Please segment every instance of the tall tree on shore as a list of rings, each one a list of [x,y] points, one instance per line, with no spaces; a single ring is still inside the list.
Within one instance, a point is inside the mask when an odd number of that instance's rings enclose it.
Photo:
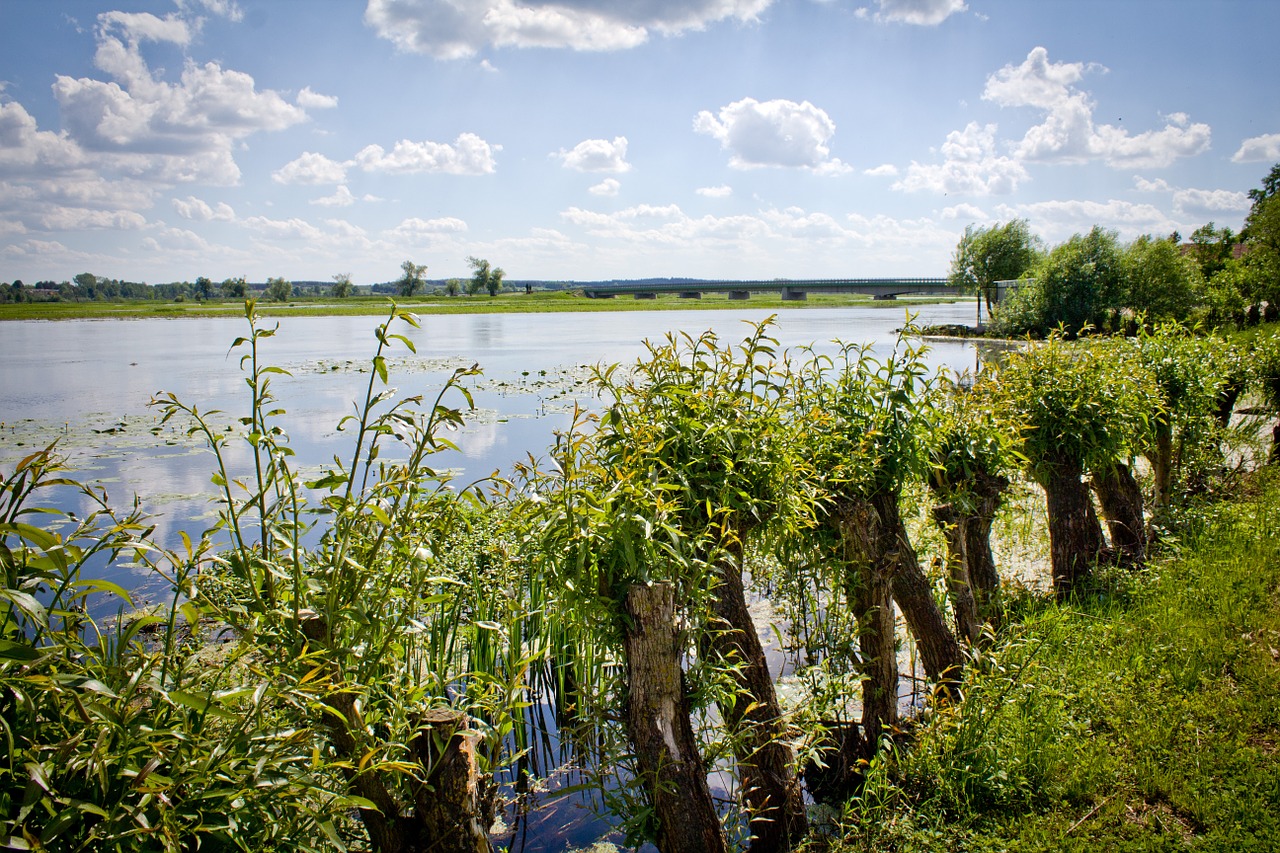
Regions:
[[[491,297],[495,297],[501,290],[505,271],[501,268],[492,267],[487,259],[483,259],[472,256],[466,259],[474,271],[469,289],[470,294],[478,293],[483,290],[488,292]]]
[[[331,290],[331,295],[335,298],[343,299],[349,297],[354,293],[355,289],[350,273],[340,273],[333,276],[332,277],[335,282]]]
[[[949,279],[950,283],[977,295],[981,312],[981,302],[986,299],[988,320],[992,319],[995,305],[999,299],[995,284],[1000,281],[1018,279],[1035,263],[1040,253],[1039,240],[1031,234],[1026,219],[1016,219],[1007,223],[986,228],[968,226],[953,255]]]
[[[402,274],[396,283],[399,295],[407,297],[411,297],[421,290],[425,284],[423,275],[427,269],[427,265],[417,265],[410,260],[406,260],[401,264]]]

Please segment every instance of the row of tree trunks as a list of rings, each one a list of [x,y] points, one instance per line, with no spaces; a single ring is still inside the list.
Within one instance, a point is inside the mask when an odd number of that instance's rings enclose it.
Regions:
[[[716,563],[718,582],[713,600],[713,615],[717,623],[711,626],[706,645],[711,657],[731,666],[737,689],[733,701],[722,704],[720,710],[733,739],[744,800],[750,815],[751,853],[771,853],[791,850],[799,845],[808,829],[803,793],[796,773],[794,755],[786,738],[786,725],[759,635],[747,606],[743,577],[743,549],[740,538],[733,540]]]
[[[624,638],[628,690],[626,724],[644,789],[649,791],[658,826],[657,847],[664,853],[720,853],[727,850],[726,840],[707,784],[707,770],[695,740],[681,659],[685,650],[675,618],[674,587],[668,583],[631,585],[625,597],[625,610],[628,618]]]
[[[966,544],[966,563],[979,617],[986,622],[998,624],[1002,617],[1002,606],[1000,598],[1000,578],[991,547],[991,530],[1005,493],[1011,484],[1007,477],[978,471],[970,484],[971,514],[967,515],[964,529]]]

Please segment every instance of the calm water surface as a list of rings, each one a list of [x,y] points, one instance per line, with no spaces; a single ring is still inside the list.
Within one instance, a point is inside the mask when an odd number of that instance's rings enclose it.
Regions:
[[[209,497],[213,458],[175,422],[162,426],[149,401],[160,392],[171,392],[203,411],[220,410],[210,420],[225,427],[248,412],[248,390],[238,362],[245,349],[230,350],[232,341],[248,332],[243,318],[5,322],[0,330],[0,472],[7,474],[18,459],[55,439],[77,477],[106,488],[114,505],[125,506],[136,494],[157,517],[161,539],[174,543],[179,527],[196,536],[212,519]],[[390,353],[391,384],[400,396],[420,394],[431,400],[454,368],[478,363],[484,374],[471,380],[477,410],[454,439],[460,450],[436,457],[435,467],[452,469],[461,483],[476,480],[550,448],[555,431],[567,427],[574,402],[595,406],[585,382],[590,364],[633,361],[644,353],[644,340],[657,340],[669,332],[714,330],[725,342],[741,340],[769,311],[733,310],[423,316],[418,330],[402,323],[399,330],[415,343],[416,355],[401,346]],[[273,390],[287,413],[281,420],[302,466],[316,468],[350,452],[352,432],[338,432],[337,423],[364,397],[377,317],[281,318],[277,334],[261,343],[261,361],[285,368],[291,374],[273,376]],[[886,355],[907,315],[904,306],[879,308],[801,309],[780,312],[773,334],[785,348],[812,345],[833,351],[832,341],[871,342]],[[960,371],[974,367],[974,344],[946,341],[933,343],[930,361]],[[972,319],[972,304],[913,306],[920,323],[963,323]],[[235,442],[234,466],[248,460]]]

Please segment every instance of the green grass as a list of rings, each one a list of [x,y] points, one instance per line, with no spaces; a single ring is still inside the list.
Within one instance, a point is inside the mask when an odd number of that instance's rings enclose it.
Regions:
[[[918,732],[916,743],[882,768],[847,813],[837,850],[1059,851],[1274,850],[1280,833],[1280,615],[1280,482],[1273,472],[1262,472],[1248,493],[1185,522],[1181,551],[1157,562],[1146,573],[1105,575],[1088,597],[1063,605],[1031,599],[1022,602],[1014,622],[974,671],[964,706],[935,714]]]
[[[810,294],[806,301],[784,302],[779,294],[753,294],[749,301],[730,301],[726,294],[706,294],[699,300],[682,299],[674,295],[660,295],[651,301],[622,296],[611,299],[589,299],[570,291],[556,292],[508,293],[492,298],[485,296],[464,297],[428,296],[395,299],[405,309],[421,314],[521,313],[673,310],[760,309],[771,310],[844,307],[899,307],[903,305],[956,301],[951,299],[876,300],[859,294]],[[0,320],[43,320],[215,316],[242,317],[243,300],[217,300],[205,302],[53,302],[0,304]],[[385,316],[390,296],[363,296],[340,300],[325,298],[298,299],[280,303],[259,301],[258,314],[265,316]]]

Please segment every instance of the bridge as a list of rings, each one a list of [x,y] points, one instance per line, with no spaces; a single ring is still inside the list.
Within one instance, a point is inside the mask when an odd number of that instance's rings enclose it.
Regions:
[[[783,301],[804,301],[810,293],[853,293],[869,295],[876,299],[892,299],[906,295],[960,296],[963,292],[943,278],[851,278],[802,280],[788,279],[670,282],[620,282],[584,288],[583,293],[589,298],[611,298],[630,295],[637,299],[655,299],[658,294],[675,294],[681,298],[700,299],[704,293],[727,293],[730,300],[748,300],[752,293],[780,292]]]

